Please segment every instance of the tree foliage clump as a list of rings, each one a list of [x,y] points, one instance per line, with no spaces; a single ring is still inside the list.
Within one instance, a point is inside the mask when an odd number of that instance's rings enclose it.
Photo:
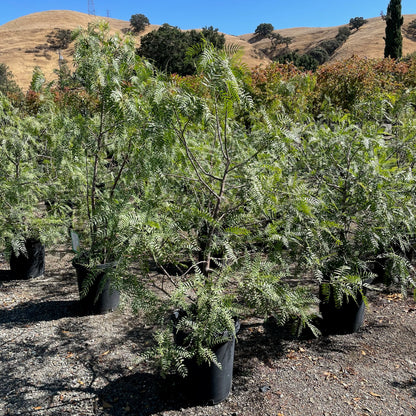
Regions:
[[[401,0],[391,0],[388,6],[386,17],[386,21],[385,36],[384,38],[385,42],[384,57],[389,57],[395,59],[402,58],[402,43],[403,39],[402,37],[401,28],[403,24],[403,17],[401,13]]]
[[[157,68],[168,73],[176,73],[180,75],[190,75],[195,73],[195,58],[189,54],[191,48],[196,48],[204,42],[211,44],[217,49],[221,49],[225,44],[225,36],[212,27],[205,27],[199,32],[194,30],[188,31],[183,31],[176,27],[164,24],[157,30],[149,33],[142,38],[140,47],[137,52],[140,55],[152,61]],[[198,55],[198,50],[194,52]]]
[[[72,31],[68,29],[55,29],[54,31],[50,32],[47,36],[47,42],[50,49],[55,50],[63,49],[67,49],[69,45],[72,41]]]
[[[3,63],[0,63],[0,92],[5,95],[9,96],[13,101],[13,102],[20,101],[23,97],[22,91],[15,81],[14,76],[7,65]]]
[[[321,99],[325,96],[329,97],[332,103],[339,107],[350,111],[360,102],[365,102],[373,100],[375,104],[382,101],[382,97],[387,97],[392,93],[396,91],[398,93],[404,91],[410,80],[409,74],[413,73],[412,65],[409,65],[402,62],[397,63],[390,59],[379,60],[375,59],[364,59],[354,56],[349,59],[319,68],[317,72],[317,93]]]
[[[143,14],[135,14],[131,16],[130,21],[130,25],[135,33],[139,33],[143,31],[150,23],[148,18]]]
[[[277,47],[278,45],[285,44],[287,48],[289,45],[293,40],[291,37],[285,37],[280,34],[281,33],[270,33],[268,37],[270,38],[271,42],[273,47]]]
[[[322,46],[317,46],[308,52],[307,54],[316,61],[318,65],[322,65],[324,63],[328,60],[330,55],[329,54]]]
[[[410,56],[398,62],[390,59],[363,59],[355,56],[345,60],[318,67],[315,72],[306,71],[298,66],[296,62],[279,63],[275,62],[264,68],[258,68],[252,72],[251,90],[257,103],[265,103],[272,108],[282,108],[292,114],[297,113],[296,108],[302,114],[320,114],[323,105],[329,105],[342,111],[361,113],[365,118],[377,113],[380,119],[388,116],[382,115],[384,111],[395,111],[402,106],[405,101],[409,105],[416,105],[416,94],[412,91],[416,84],[416,58]],[[374,107],[371,111],[370,106]]]
[[[355,18],[351,18],[349,22],[349,26],[351,30],[357,29],[357,30],[362,26],[368,22],[367,20],[362,17],[353,17]]]
[[[416,39],[416,19],[413,19],[408,25],[406,29],[407,36],[411,38],[412,39]]]
[[[345,42],[347,40],[351,33],[349,26],[343,26],[338,29],[338,34],[337,34],[335,39],[339,41],[341,43]]]
[[[292,62],[288,63],[282,63],[274,62],[265,67],[259,67],[252,71],[250,87],[254,101],[260,105],[260,103],[272,111],[278,109],[293,115],[308,112],[307,106],[314,89],[314,75],[310,72],[306,72],[302,70]]]
[[[361,276],[361,280],[371,275],[372,266],[380,254],[394,257],[394,245],[405,247],[408,243],[407,231],[414,220],[414,215],[409,213],[408,207],[400,208],[410,202],[412,184],[405,177],[406,165],[391,163],[388,156],[393,150],[382,134],[377,134],[374,126],[366,125],[364,130],[346,118],[334,116],[335,123],[331,128],[325,124],[312,126],[302,141],[305,172],[315,172],[309,179],[314,179],[309,185],[316,188],[311,192],[320,197],[323,210],[319,212],[320,219],[325,226],[315,233],[311,234],[312,239],[307,245],[316,253],[320,252],[317,261],[319,273],[323,279],[333,279],[340,269],[347,267],[352,276]],[[389,213],[394,211],[396,219],[390,222]],[[400,191],[394,188],[400,183]]]
[[[294,51],[290,51],[277,56],[273,60],[276,62],[283,64],[289,63],[293,63],[297,67],[306,70],[315,71],[319,64],[317,60],[312,56],[307,53],[305,54],[301,54]]]
[[[332,39],[324,40],[319,43],[318,47],[324,50],[328,54],[328,58],[332,55],[333,55],[335,51],[339,48],[342,43],[343,42],[340,42],[338,38],[334,38]]]
[[[225,45],[225,38],[224,34],[220,33],[219,34],[218,27],[214,29],[213,25],[208,27],[204,27],[200,33],[201,33],[202,37],[203,40],[207,42],[208,45],[212,45],[215,49],[219,50],[223,48]]]
[[[254,34],[256,35],[258,40],[268,37],[273,32],[274,28],[274,26],[270,23],[260,23],[255,30]]]

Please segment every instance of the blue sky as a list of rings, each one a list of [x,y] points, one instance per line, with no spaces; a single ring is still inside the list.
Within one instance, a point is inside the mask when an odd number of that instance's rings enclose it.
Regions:
[[[270,23],[277,29],[307,26],[312,27],[320,27],[335,26],[348,23],[351,17],[378,17],[381,11],[386,12],[389,0],[288,0],[207,0],[203,1],[193,0],[149,0],[145,1],[111,0],[0,0],[0,25],[24,15],[47,10],[71,10],[88,13],[89,9],[89,4],[93,4],[97,16],[108,16],[128,21],[133,14],[141,13],[149,18],[150,23],[159,25],[165,23],[185,29],[200,28],[211,25],[228,34],[237,35],[253,32],[259,23]],[[402,14],[416,14],[416,0],[402,0]]]

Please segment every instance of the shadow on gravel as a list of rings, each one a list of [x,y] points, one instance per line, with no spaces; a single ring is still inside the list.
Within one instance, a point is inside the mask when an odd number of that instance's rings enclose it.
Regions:
[[[391,382],[391,384],[393,387],[405,390],[408,390],[410,394],[411,393],[413,397],[416,397],[416,377],[412,377],[412,378],[406,381],[402,382],[396,382],[398,381]]]
[[[184,409],[204,404],[192,400],[186,396],[186,383],[179,377],[171,376],[164,379],[157,375],[149,373],[138,373],[122,377],[110,383],[101,390],[96,393],[101,401],[101,406],[105,409],[107,414],[114,416],[133,414],[136,416],[147,416],[161,413],[165,411]]]
[[[66,300],[64,301],[48,301],[37,303],[29,302],[23,303],[10,310],[1,310],[0,317],[0,324],[25,324],[46,321],[56,320],[67,317],[79,316],[79,301],[75,300]]]
[[[256,370],[258,361],[262,362],[267,365],[271,365],[271,360],[278,359],[284,355],[286,331],[282,331],[280,327],[273,322],[264,322],[266,323],[246,324],[242,324],[237,338],[233,374],[233,391],[241,391],[246,389],[246,380],[251,377]]]
[[[238,342],[236,346],[236,356],[237,360],[241,360],[246,368],[248,359],[254,358],[267,364],[271,359],[278,359],[285,355],[286,348],[286,344],[291,341],[300,340],[314,339],[313,334],[308,330],[304,330],[299,338],[295,333],[294,328],[290,322],[284,326],[279,325],[272,317],[263,323],[253,324],[246,325],[242,324],[238,338]]]

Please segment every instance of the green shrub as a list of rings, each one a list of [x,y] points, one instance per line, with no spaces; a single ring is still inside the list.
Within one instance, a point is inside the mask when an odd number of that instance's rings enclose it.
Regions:
[[[23,95],[21,90],[14,79],[14,76],[7,65],[3,63],[0,63],[0,93],[9,96],[16,103],[22,99]]]
[[[345,110],[351,111],[355,104],[373,99],[381,100],[383,96],[387,97],[389,93],[400,94],[407,86],[403,83],[409,70],[409,65],[403,62],[398,62],[388,59],[369,59],[353,56],[351,58],[320,67],[316,72],[317,80],[317,89],[316,91],[318,102],[323,102],[324,97],[328,97],[332,104]]]
[[[272,113],[279,109],[283,108],[285,112],[291,115],[306,113],[310,98],[314,89],[315,78],[311,73],[305,72],[292,63],[278,63],[277,62],[264,67],[257,68],[252,71],[251,90],[256,103]]]
[[[318,46],[323,49],[327,52],[328,56],[332,55],[335,51],[342,43],[338,38],[334,38],[336,39],[323,40],[325,41],[320,42]]]
[[[350,28],[347,26],[343,26],[338,29],[338,33],[336,36],[336,40],[337,40],[341,42],[345,42],[349,36],[350,36],[351,32]]]
[[[152,61],[159,70],[164,71],[171,74],[176,73],[180,75],[191,75],[195,73],[195,61],[198,54],[204,41],[212,45],[216,48],[221,49],[225,43],[225,36],[212,27],[204,27],[200,33],[194,30],[188,31],[183,31],[176,27],[164,24],[158,30],[153,31],[142,37],[138,54]],[[193,55],[188,53],[193,47],[195,54]]]
[[[301,69],[306,70],[314,71],[318,68],[319,63],[314,57],[308,54],[300,54],[296,52],[290,52],[280,55],[276,56],[273,61],[283,64],[293,63],[297,67]]]

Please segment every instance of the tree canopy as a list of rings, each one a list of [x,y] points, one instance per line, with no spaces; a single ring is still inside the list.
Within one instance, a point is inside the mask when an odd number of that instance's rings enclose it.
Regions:
[[[349,26],[352,29],[350,30],[357,29],[357,30],[366,23],[369,22],[362,17],[355,17],[350,19]]]
[[[293,39],[290,37],[285,37],[283,36],[279,33],[271,33],[270,32],[269,37],[272,43],[272,45],[276,47],[277,45],[284,44],[285,44],[287,48],[288,46],[292,41]]]
[[[7,65],[3,63],[0,63],[0,92],[4,94],[21,95],[21,91],[19,87],[15,81],[12,73]]]
[[[274,28],[272,24],[268,23],[262,23],[258,25],[254,33],[259,37],[263,38],[267,37],[273,32]]]
[[[141,45],[138,50],[138,54],[152,61],[157,68],[168,73],[176,73],[182,75],[192,75],[195,71],[195,66],[194,61],[187,53],[189,49],[196,46],[204,41],[212,45],[217,49],[221,49],[225,43],[225,36],[211,26],[203,28],[200,33],[194,30],[188,31],[183,31],[178,28],[164,23],[159,29],[151,32],[141,38]]]
[[[148,18],[145,15],[141,14],[135,14],[131,16],[130,20],[130,24],[134,32],[138,33],[143,31],[150,23]]]

